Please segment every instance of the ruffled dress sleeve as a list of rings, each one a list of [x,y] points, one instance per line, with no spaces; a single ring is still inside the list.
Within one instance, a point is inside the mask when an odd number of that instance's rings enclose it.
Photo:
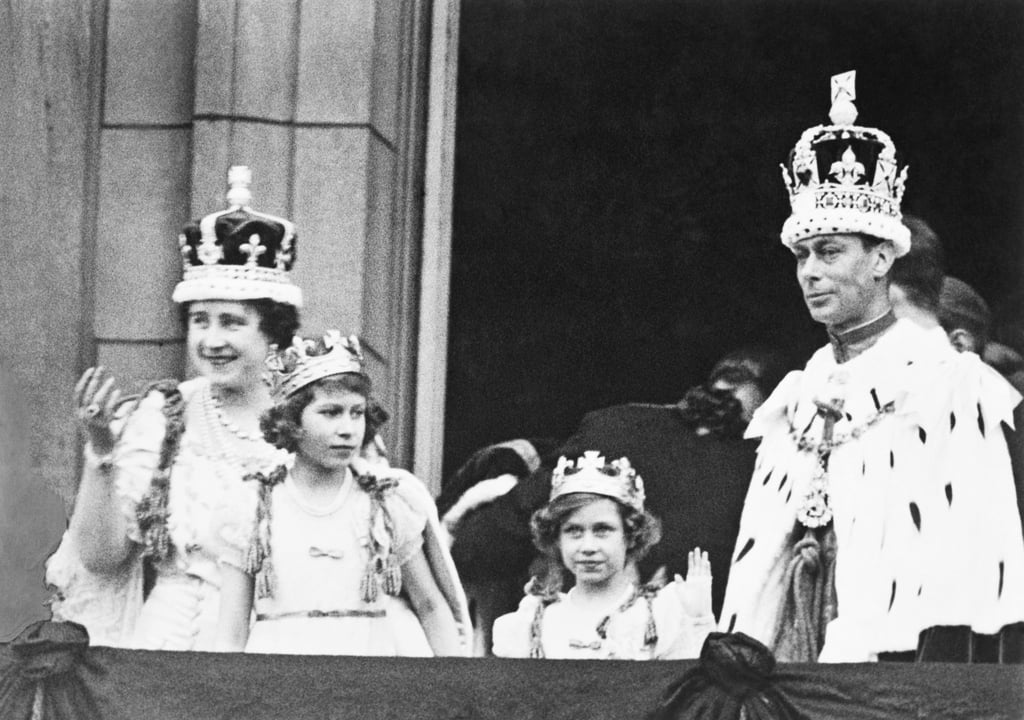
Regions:
[[[534,623],[541,600],[538,596],[527,594],[522,600],[518,608],[515,612],[500,616],[494,622],[492,635],[493,649],[493,654],[498,657],[515,658],[530,658],[531,642],[531,627]]]
[[[135,621],[143,601],[143,572],[140,548],[136,547],[127,561],[112,573],[95,573],[84,567],[74,538],[66,531],[61,544],[47,562],[46,581],[55,591],[51,604],[54,619],[76,622],[87,627],[92,645],[123,646],[131,639]],[[164,398],[160,392],[151,392],[128,410],[118,431],[120,435],[112,457],[117,511],[124,515],[127,536],[138,545],[143,541],[137,518],[137,507],[148,491],[157,465],[166,425],[163,410]],[[98,460],[87,449],[83,477],[100,472]]]
[[[381,540],[387,537],[391,544],[391,550],[400,565],[405,563],[424,547],[424,532],[427,525],[427,517],[423,510],[414,502],[410,502],[408,487],[405,492],[399,492],[385,495],[386,517],[380,516],[372,532]],[[413,476],[404,474],[400,479],[401,486],[421,482]],[[389,533],[386,524],[391,524]]]
[[[468,657],[472,651],[472,626],[464,591],[447,545],[444,541],[434,500],[424,483],[412,474],[400,469],[382,468],[362,458],[355,458],[351,467],[364,491],[374,495],[379,484],[386,487],[382,497],[389,516],[387,521],[393,525],[390,532],[378,520],[384,521],[378,513],[371,530],[371,542],[379,547],[386,545],[390,550],[388,555],[400,565],[410,559],[421,549],[430,567],[436,583],[444,596],[458,625],[463,653]],[[403,639],[398,644],[398,655],[423,655],[426,642],[418,620],[403,598],[393,598],[388,614],[396,628],[396,636]],[[410,626],[415,626],[417,632],[413,633]]]

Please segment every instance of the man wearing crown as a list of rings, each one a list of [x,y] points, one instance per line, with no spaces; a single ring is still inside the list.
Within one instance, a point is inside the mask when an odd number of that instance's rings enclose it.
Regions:
[[[907,320],[895,320],[888,300],[889,273],[894,260],[909,250],[910,237],[899,213],[907,169],[898,172],[894,145],[883,131],[855,125],[853,73],[834,77],[831,123],[804,132],[783,172],[793,211],[782,228],[782,241],[795,255],[798,281],[811,317],[826,326],[830,344],[815,353],[802,371],[790,373],[755,414],[746,435],[761,440],[736,543],[720,624],[724,631],[742,631],[768,644],[782,661],[862,662],[883,659],[969,659],[973,649],[987,647],[992,660],[1019,661],[1024,617],[1024,543],[1003,424],[1011,426],[1020,395],[974,354],[961,354],[928,341],[926,331]]]

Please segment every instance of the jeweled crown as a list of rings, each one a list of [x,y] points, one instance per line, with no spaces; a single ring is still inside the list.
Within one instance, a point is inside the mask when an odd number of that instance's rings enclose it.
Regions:
[[[644,510],[645,495],[643,481],[625,457],[609,462],[597,451],[585,451],[583,455],[574,462],[564,456],[560,457],[552,475],[550,500],[572,493],[591,493],[610,497],[641,512]]]
[[[910,248],[910,231],[902,224],[901,204],[907,176],[907,168],[898,169],[895,145],[887,134],[877,129],[855,125],[856,113],[855,70],[832,77],[831,124],[812,127],[804,132],[791,153],[789,164],[782,166],[782,174],[789,194],[792,213],[784,224],[781,235],[782,242],[789,246],[810,236],[845,233],[862,233],[893,242],[897,255],[904,255]]]
[[[245,300],[268,299],[298,307],[302,305],[301,290],[289,280],[289,274],[296,257],[297,240],[296,229],[291,221],[251,209],[251,170],[244,166],[232,166],[228,174],[229,190],[226,197],[229,209],[210,214],[185,226],[178,239],[183,263],[183,279],[175,288],[172,299],[180,303],[201,300]]]
[[[363,374],[363,356],[356,335],[342,336],[338,330],[330,330],[320,338],[294,338],[291,346],[280,350],[274,345],[266,358],[267,378],[274,399],[278,402],[286,399],[302,388],[325,377],[346,373]]]

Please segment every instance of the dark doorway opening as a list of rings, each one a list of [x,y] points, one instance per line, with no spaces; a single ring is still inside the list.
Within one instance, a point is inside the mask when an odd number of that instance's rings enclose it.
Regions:
[[[444,465],[445,477],[477,447],[513,437],[565,436],[589,409],[627,401],[674,402],[725,352],[756,340],[773,343],[792,353],[794,367],[825,341],[823,330],[809,321],[793,277],[792,259],[777,237],[789,208],[779,169],[803,129],[827,120],[830,75],[856,68],[859,122],[888,131],[911,170],[903,208],[926,219],[944,240],[950,273],[970,282],[997,308],[1021,298],[1024,236],[1024,3],[970,0],[829,3],[804,0],[725,2],[718,0],[463,0],[461,14],[450,327]]]

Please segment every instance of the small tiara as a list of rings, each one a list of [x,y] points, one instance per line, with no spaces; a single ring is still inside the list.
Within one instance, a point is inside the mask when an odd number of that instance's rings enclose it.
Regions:
[[[643,513],[645,496],[643,481],[625,456],[609,462],[597,451],[586,451],[575,463],[564,456],[560,457],[552,475],[550,500],[572,493],[592,493],[612,498]]]
[[[274,399],[279,402],[286,399],[302,388],[325,377],[346,373],[365,374],[363,370],[363,356],[356,335],[342,336],[338,330],[330,330],[320,338],[294,338],[291,346],[280,351],[275,344],[264,362],[268,370],[267,377]]]

